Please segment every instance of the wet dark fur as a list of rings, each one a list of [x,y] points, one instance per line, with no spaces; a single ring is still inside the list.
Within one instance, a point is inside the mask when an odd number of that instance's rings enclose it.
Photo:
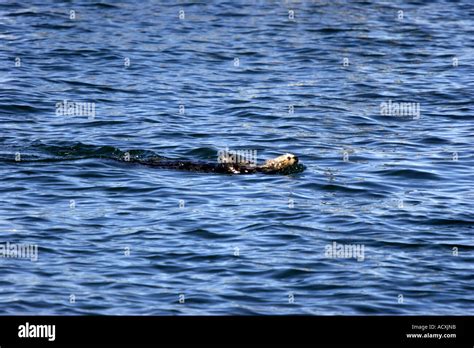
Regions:
[[[234,174],[251,174],[255,173],[274,174],[287,174],[294,171],[294,172],[301,171],[304,167],[301,165],[295,165],[290,168],[286,168],[283,170],[269,170],[269,169],[257,166],[250,166],[227,163],[214,163],[164,159],[160,158],[149,159],[146,160],[131,159],[131,162],[139,163],[144,165],[167,169],[182,170],[186,171],[211,173]]]

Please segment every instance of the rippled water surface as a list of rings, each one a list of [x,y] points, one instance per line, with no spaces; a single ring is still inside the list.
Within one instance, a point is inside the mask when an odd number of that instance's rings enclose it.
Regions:
[[[38,245],[38,260],[0,257],[0,314],[317,314],[474,314],[474,194],[473,181],[474,7],[472,1],[413,1],[300,1],[190,1],[172,5],[164,1],[77,1],[62,3],[50,1],[0,2],[0,242]],[[259,162],[289,151],[297,155],[307,170],[293,175],[227,175],[174,171],[115,161],[109,155],[132,150],[174,158],[216,162],[218,149],[257,150]],[[57,115],[57,103],[63,101],[95,103],[95,117]],[[380,107],[389,101],[419,103],[420,115],[385,115]],[[327,250],[335,245],[360,247],[361,257],[328,257]]]

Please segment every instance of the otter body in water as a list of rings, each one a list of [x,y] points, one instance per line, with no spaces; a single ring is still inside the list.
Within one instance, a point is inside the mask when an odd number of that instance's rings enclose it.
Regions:
[[[262,165],[254,165],[246,163],[218,163],[198,162],[177,160],[173,160],[162,158],[151,158],[145,159],[131,158],[130,161],[141,164],[160,168],[180,170],[199,172],[234,174],[251,174],[255,173],[274,174],[287,174],[301,171],[304,167],[298,163],[299,161],[297,156],[288,153],[272,159],[268,160]]]
[[[301,172],[306,168],[299,161],[298,157],[289,153],[268,160],[259,166],[256,162],[256,155],[241,156],[232,151],[218,151],[218,159],[215,163],[185,160],[176,160],[160,156],[154,152],[145,150],[130,150],[126,152],[111,146],[99,146],[77,143],[70,146],[46,145],[40,143],[35,145],[34,150],[47,153],[50,156],[46,158],[36,155],[32,155],[30,159],[22,157],[21,162],[30,161],[45,161],[49,162],[91,159],[95,158],[100,159],[105,159],[127,163],[142,164],[150,167],[195,172],[213,173],[234,174],[252,174],[256,173],[271,174],[280,174],[287,175]],[[10,159],[16,163],[20,162],[16,159]]]

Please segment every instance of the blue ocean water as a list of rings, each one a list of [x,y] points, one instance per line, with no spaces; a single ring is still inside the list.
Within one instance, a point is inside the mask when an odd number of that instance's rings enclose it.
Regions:
[[[474,314],[474,178],[473,174],[474,8],[472,1],[180,1],[173,5],[163,1],[82,1],[60,2],[45,0],[0,2],[0,245],[36,245],[38,260],[0,255],[0,315],[44,314],[181,315],[295,314],[331,315],[360,314]],[[257,150],[259,161],[288,152],[296,154],[307,170],[291,175],[224,175],[166,170],[111,160],[109,154],[131,150],[174,158],[213,162],[220,149]],[[61,115],[56,106],[63,101],[95,103],[94,115]],[[358,252],[337,254],[340,247]]]

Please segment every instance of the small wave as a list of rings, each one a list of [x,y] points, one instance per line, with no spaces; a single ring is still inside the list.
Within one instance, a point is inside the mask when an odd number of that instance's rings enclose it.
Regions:
[[[46,110],[43,108],[22,104],[24,105],[18,104],[6,104],[8,105],[2,104],[4,105],[0,105],[0,109],[1,108],[3,112],[16,115],[24,113],[40,113]]]
[[[419,170],[411,169],[385,169],[387,170],[378,171],[374,173],[384,176],[396,176],[404,178],[423,180],[441,180],[441,177],[439,175],[429,172]]]

